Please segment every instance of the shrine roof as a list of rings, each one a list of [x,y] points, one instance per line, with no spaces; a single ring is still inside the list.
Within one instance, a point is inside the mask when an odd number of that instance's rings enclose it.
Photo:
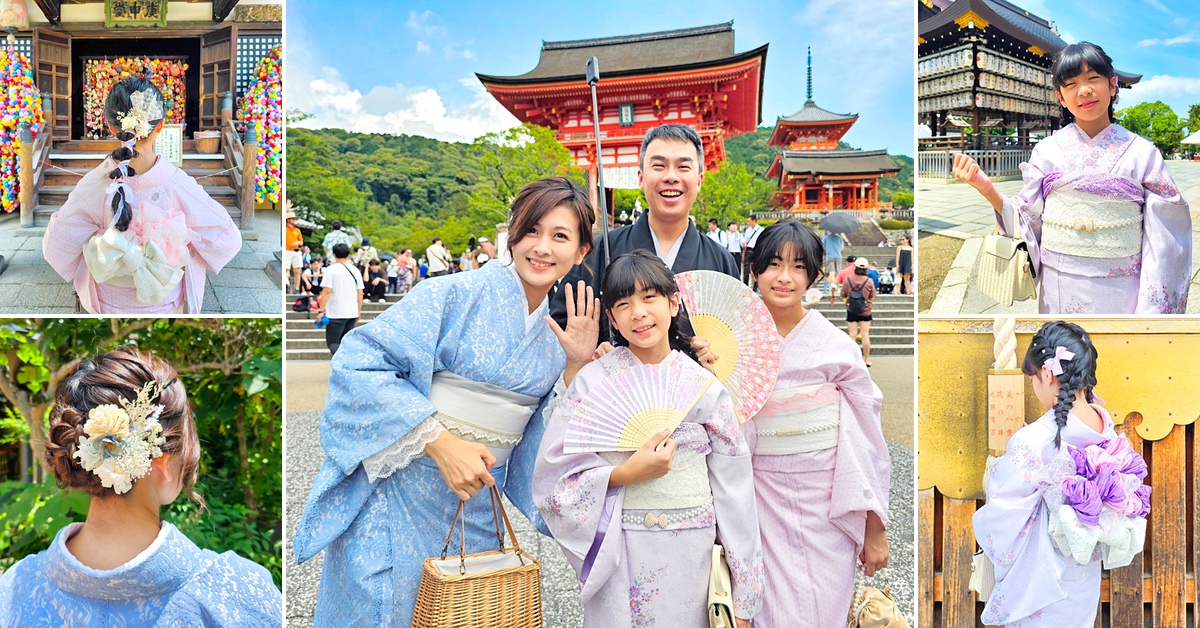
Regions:
[[[805,103],[802,109],[789,116],[778,118],[778,122],[797,122],[801,123],[816,122],[835,122],[852,121],[858,119],[858,114],[853,113],[841,114],[826,110],[816,105],[814,101],[810,98]]]
[[[699,27],[641,34],[567,41],[543,42],[538,65],[527,73],[513,76],[477,75],[484,83],[527,84],[583,78],[588,57],[598,57],[602,81],[606,77],[640,75],[666,70],[682,70],[745,60],[760,56],[765,57],[767,45],[738,55],[734,51],[734,33],[731,22]]]
[[[871,151],[839,149],[830,151],[783,151],[782,156],[782,170],[790,174],[808,173],[813,174],[845,174],[898,172],[899,168],[893,163],[886,150],[877,150]]]

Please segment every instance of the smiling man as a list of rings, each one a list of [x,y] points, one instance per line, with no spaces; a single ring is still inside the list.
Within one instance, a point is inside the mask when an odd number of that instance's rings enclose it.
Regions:
[[[573,285],[581,280],[594,287],[602,284],[604,252],[607,246],[610,260],[637,249],[644,249],[658,256],[676,273],[694,270],[714,270],[737,278],[738,270],[733,257],[723,246],[699,233],[689,222],[689,216],[699,192],[703,178],[703,149],[700,137],[693,128],[680,124],[670,124],[652,128],[645,136],[640,150],[639,182],[647,200],[648,210],[634,224],[609,231],[607,242],[600,238],[585,261],[591,272],[584,271],[584,265],[576,265],[563,280]],[[563,291],[559,290],[551,299],[551,316],[562,325],[566,325],[566,311]],[[607,340],[606,326],[602,326],[600,341]]]

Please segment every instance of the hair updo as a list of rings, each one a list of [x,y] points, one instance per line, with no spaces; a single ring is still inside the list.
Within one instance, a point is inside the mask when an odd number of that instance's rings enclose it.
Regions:
[[[1053,408],[1057,429],[1055,436],[1055,447],[1059,448],[1061,441],[1061,430],[1065,425],[1077,391],[1084,390],[1086,400],[1090,403],[1094,401],[1093,389],[1097,382],[1096,376],[1097,352],[1087,332],[1078,325],[1061,321],[1047,323],[1034,335],[1022,365],[1022,372],[1028,376],[1036,376],[1047,360],[1055,356],[1057,347],[1062,347],[1075,355],[1071,360],[1060,360],[1062,373],[1055,376],[1059,380],[1060,388],[1057,401]]]
[[[189,498],[203,506],[203,499],[193,490],[201,451],[191,408],[183,385],[172,366],[162,359],[130,347],[122,347],[81,363],[58,387],[50,419],[49,439],[46,447],[45,460],[60,487],[82,489],[94,496],[105,497],[116,495],[113,489],[104,487],[99,476],[85,469],[74,455],[90,411],[98,406],[109,404],[120,406],[120,400],[134,401],[147,382],[156,381],[161,387],[161,392],[155,403],[165,407],[158,419],[165,442],[160,448],[163,453],[178,457],[182,464],[180,472],[184,489]]]
[[[123,143],[132,140],[139,139],[133,131],[122,130],[121,116],[132,110],[132,95],[139,92],[150,90],[165,114],[165,101],[159,89],[148,79],[141,77],[131,77],[122,80],[113,86],[106,99],[104,110],[105,121],[116,132],[116,138]],[[132,217],[132,209],[126,200],[123,189],[115,194],[112,203],[112,208],[120,217],[115,225],[119,231],[126,231]],[[113,161],[118,163],[140,156],[134,148],[122,145],[110,153]],[[119,167],[109,173],[109,178],[115,180],[123,175]],[[161,119],[148,121],[152,130],[163,120]],[[132,167],[127,166],[129,176],[137,175]]]

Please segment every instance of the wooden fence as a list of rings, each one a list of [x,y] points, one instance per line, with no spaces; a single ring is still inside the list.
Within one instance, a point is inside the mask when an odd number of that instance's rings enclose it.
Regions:
[[[1170,628],[1195,627],[1200,600],[1196,577],[1200,556],[1200,444],[1195,420],[1200,413],[1190,369],[1175,367],[1194,364],[1200,349],[1200,321],[1078,320],[1089,331],[1099,351],[1098,389],[1119,428],[1150,465],[1147,481],[1153,488],[1145,549],[1129,566],[1104,573],[1096,627],[1160,626]],[[991,320],[920,320],[917,529],[918,625],[922,627],[981,627],[978,618],[984,606],[968,588],[972,557],[977,548],[970,518],[983,502],[980,482],[986,457],[986,373],[991,357]],[[1031,335],[1044,321],[1021,319],[1018,323],[1019,356],[1023,356]],[[1041,416],[1042,410],[1027,385],[1027,417]]]

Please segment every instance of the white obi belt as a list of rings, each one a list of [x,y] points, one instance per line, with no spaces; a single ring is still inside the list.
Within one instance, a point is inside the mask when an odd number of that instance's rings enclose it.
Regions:
[[[786,455],[818,451],[836,446],[838,441],[841,394],[836,384],[825,383],[801,387],[777,390],[771,394],[763,408],[753,419],[757,439],[753,455]]]
[[[434,372],[428,398],[437,411],[434,417],[445,429],[463,440],[484,445],[495,456],[497,466],[506,463],[513,449],[521,440],[525,427],[541,402],[540,398],[516,393],[495,385],[477,382],[448,371]]]
[[[1127,258],[1140,253],[1142,246],[1143,216],[1141,205],[1143,201],[1140,184],[1124,177],[1090,174],[1082,177],[1062,178],[1054,182],[1045,198],[1042,216],[1042,248],[1051,252],[1079,257],[1103,259]]]

